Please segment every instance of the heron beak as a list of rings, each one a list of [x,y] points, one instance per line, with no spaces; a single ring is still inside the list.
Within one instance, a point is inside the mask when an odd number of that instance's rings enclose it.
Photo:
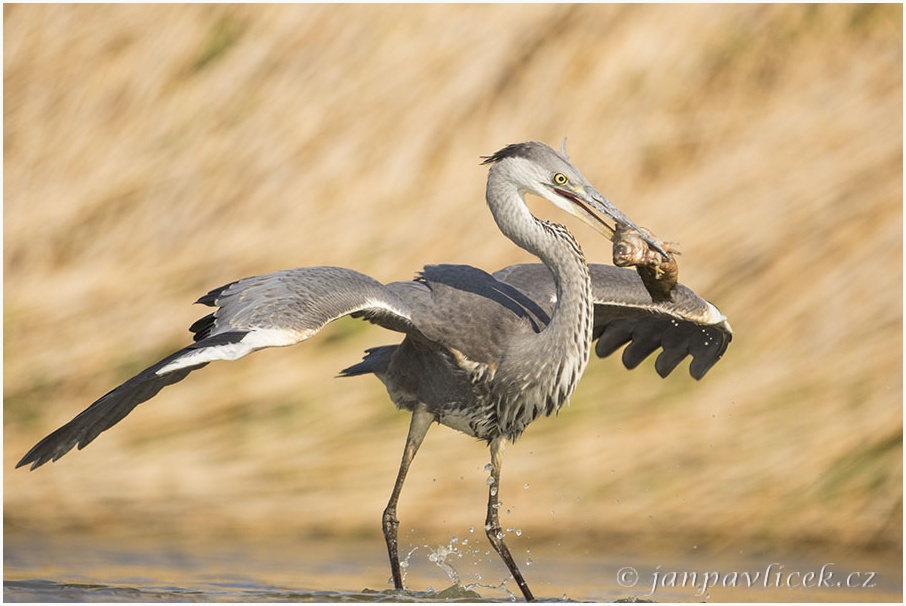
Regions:
[[[621,226],[638,232],[643,240],[667,260],[671,258],[660,243],[653,239],[607,199],[593,188],[589,186],[584,188],[566,189],[557,187],[553,188],[556,193],[571,202],[576,215],[594,229],[609,239],[613,239],[616,228]],[[616,227],[612,227],[605,221],[604,216],[616,222]]]

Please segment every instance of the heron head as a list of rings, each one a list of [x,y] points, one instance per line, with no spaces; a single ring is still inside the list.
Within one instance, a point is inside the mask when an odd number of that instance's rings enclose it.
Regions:
[[[507,176],[523,195],[529,193],[542,197],[566,212],[579,218],[609,239],[613,239],[615,231],[620,226],[638,231],[643,240],[667,259],[671,257],[660,244],[641,229],[605,197],[599,193],[566,156],[565,151],[558,152],[541,142],[528,142],[510,145],[484,159],[484,164],[493,164],[507,170]],[[617,224],[613,227],[608,223],[608,219]]]

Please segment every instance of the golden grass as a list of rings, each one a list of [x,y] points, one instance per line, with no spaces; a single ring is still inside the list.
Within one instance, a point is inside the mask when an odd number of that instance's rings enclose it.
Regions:
[[[4,6],[4,495],[6,529],[136,529],[139,533],[379,534],[379,516],[396,472],[408,419],[392,409],[377,380],[331,378],[367,346],[398,341],[398,336],[346,322],[298,348],[260,353],[236,364],[214,365],[160,395],[85,450],[32,473],[11,468],[28,447],[117,383],[187,341],[184,328],[203,312],[187,305],[210,288],[240,277],[294,266],[328,264],[351,266],[385,281],[408,278],[426,262],[468,263],[491,270],[531,258],[498,234],[482,202],[485,174],[477,157],[519,140],[569,141],[569,153],[590,179],[639,223],[682,245],[681,280],[721,307],[737,332],[726,358],[699,384],[681,374],[660,381],[649,364],[629,374],[614,360],[594,361],[568,410],[533,425],[505,460],[503,498],[524,538],[629,536],[663,546],[832,543],[854,547],[902,549],[902,7],[896,6]],[[418,457],[401,503],[402,525],[424,533],[460,534],[483,520],[485,448],[460,435],[437,428]],[[609,243],[539,203],[535,211],[573,227],[591,261],[609,262]]]

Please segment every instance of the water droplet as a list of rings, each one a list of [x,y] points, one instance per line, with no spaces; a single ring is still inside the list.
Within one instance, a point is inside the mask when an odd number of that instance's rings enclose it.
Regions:
[[[528,489],[530,486],[529,482],[524,484],[524,489]]]
[[[516,528],[515,533],[517,536],[521,536],[522,534],[522,533],[521,529]]]
[[[468,532],[470,533],[474,533],[474,527],[469,527]]]
[[[496,496],[497,494],[497,489],[496,487],[492,487],[490,490],[491,497],[492,496]]]
[[[489,473],[493,471],[493,467],[492,464],[489,463],[484,466],[484,470]]]

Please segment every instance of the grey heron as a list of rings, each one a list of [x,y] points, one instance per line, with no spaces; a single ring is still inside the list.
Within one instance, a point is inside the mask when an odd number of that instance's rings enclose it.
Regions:
[[[654,368],[663,378],[691,354],[690,374],[698,380],[721,358],[733,335],[730,326],[718,309],[679,283],[665,296],[654,297],[633,270],[587,263],[577,241],[564,226],[534,218],[525,203],[525,194],[535,194],[583,220],[609,238],[618,230],[631,230],[652,251],[669,260],[663,245],[638,227],[590,184],[564,154],[536,141],[509,145],[483,160],[489,167],[485,199],[500,230],[515,244],[538,257],[543,263],[511,266],[490,274],[470,266],[429,265],[413,280],[384,284],[353,270],[336,267],[297,268],[238,280],[209,292],[197,301],[217,309],[191,325],[194,343],[157,362],[113,390],[34,446],[16,465],[35,468],[60,458],[75,446],[81,449],[165,387],[215,360],[235,360],[262,348],[292,345],[308,339],[333,320],[349,314],[405,335],[399,344],[368,349],[362,361],[340,372],[342,376],[372,374],[382,381],[396,406],[412,413],[400,467],[382,521],[395,589],[404,590],[399,558],[397,504],[409,467],[430,426],[436,422],[487,442],[490,450],[489,494],[484,530],[527,600],[535,599],[504,541],[498,517],[502,455],[505,441],[515,441],[533,420],[557,412],[574,391],[593,350],[603,358],[628,343],[621,360],[630,369],[661,347]]]

